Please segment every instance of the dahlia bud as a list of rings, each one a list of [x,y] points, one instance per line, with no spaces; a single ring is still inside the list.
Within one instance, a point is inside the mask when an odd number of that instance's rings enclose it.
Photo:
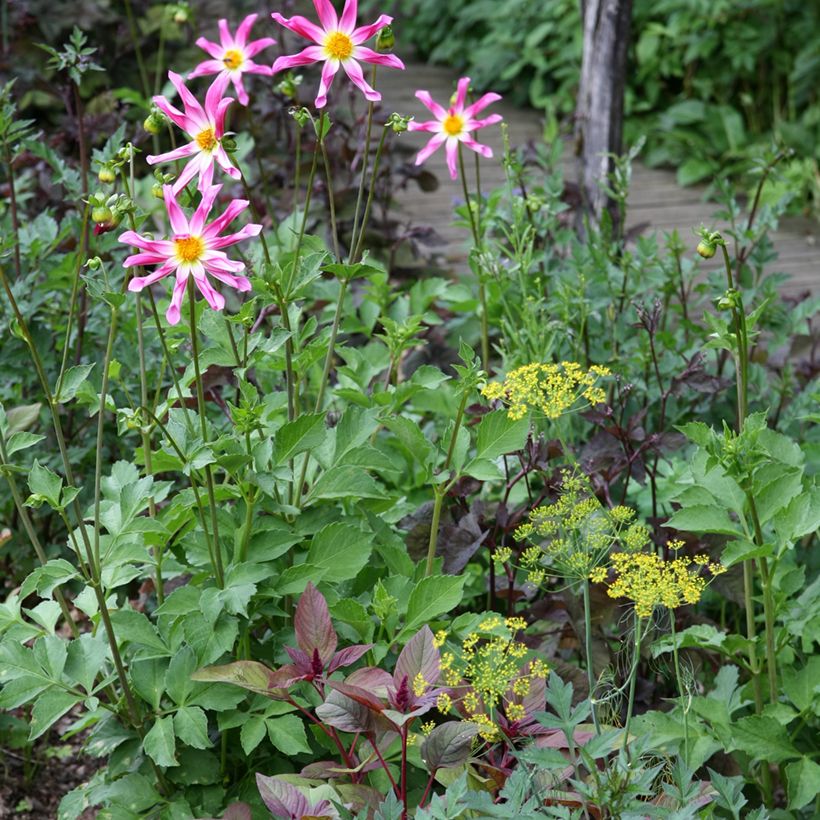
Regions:
[[[181,25],[187,22],[190,17],[190,11],[186,2],[185,4],[177,4],[172,6],[173,12],[173,21],[178,24]]]
[[[144,121],[143,126],[145,131],[152,134],[158,134],[162,129],[165,118],[159,110],[154,109]]]
[[[375,50],[380,53],[388,53],[392,51],[395,43],[395,36],[391,26],[385,26],[377,35],[375,46]]]
[[[414,118],[411,116],[404,116],[394,112],[390,116],[385,124],[393,130],[393,132],[398,134],[408,130],[408,123]]]
[[[237,149],[237,145],[236,141],[233,137],[229,136],[223,136],[220,142],[224,150],[229,153],[234,153]]]
[[[296,99],[298,92],[298,88],[302,81],[302,75],[294,75],[291,71],[287,71],[275,88],[276,92],[287,98]]]
[[[713,244],[702,240],[698,244],[696,249],[698,254],[705,259],[709,259],[715,256],[716,250],[716,246]]]
[[[113,213],[111,209],[108,205],[98,205],[92,209],[91,216],[92,221],[96,223],[104,223],[113,218]]]
[[[95,256],[88,259],[85,266],[91,270],[96,270],[100,269],[102,265],[102,261],[99,256]]]
[[[300,127],[304,127],[312,118],[309,110],[304,107],[291,107],[288,112],[290,115],[297,123]]]
[[[152,186],[151,191],[153,196],[158,199],[162,200],[164,198],[163,185],[159,182],[155,182]]]
[[[109,164],[105,164],[100,169],[98,173],[98,178],[101,183],[110,184],[114,182],[116,178],[116,174],[114,168]]]

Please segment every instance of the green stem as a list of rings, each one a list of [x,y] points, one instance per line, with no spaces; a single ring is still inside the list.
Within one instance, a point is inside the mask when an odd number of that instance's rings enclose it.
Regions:
[[[189,275],[188,282],[188,293],[190,309],[190,334],[194,367],[198,412],[200,420],[200,430],[203,441],[207,446],[208,440],[208,435],[204,392],[199,362],[198,336],[196,326],[196,312],[195,285],[193,277]],[[224,577],[215,498],[213,474],[209,463],[205,467],[206,486],[211,520],[211,533],[213,537],[213,566],[216,583],[220,588],[224,588]],[[206,538],[208,537],[207,527],[205,528]]]
[[[341,262],[338,231],[336,218],[335,201],[332,179],[332,171],[328,155],[324,136],[321,136],[319,142],[324,164],[330,214],[331,228],[331,236],[335,260]],[[322,123],[320,119],[320,133],[323,133]]]
[[[591,712],[596,734],[600,734],[600,728],[597,716],[595,697],[596,683],[593,662],[591,635],[591,616],[589,580],[584,578],[582,590],[583,592],[584,614],[585,644],[586,664],[590,703]]]
[[[673,657],[674,667],[683,720],[684,742],[684,763],[688,766],[689,756],[688,711],[684,690],[679,660],[679,652],[676,637],[676,615],[674,609],[669,610],[670,617],[672,644],[673,644]]]
[[[370,146],[375,102],[369,101],[368,108],[363,158],[361,173],[354,214],[354,222],[351,235],[350,254],[349,260],[353,262],[353,253],[357,245],[357,236],[359,229],[360,210],[363,198],[365,183],[369,162]],[[377,66],[373,64],[370,85],[375,88]],[[362,232],[363,234],[366,220],[362,221]]]
[[[4,142],[5,155],[9,184],[9,202],[12,225],[15,270],[16,280],[20,281],[21,275],[21,262],[19,232],[19,224],[15,186],[15,181],[12,155],[8,144]]]
[[[354,264],[360,260],[362,252],[362,248],[375,194],[375,190],[380,162],[386,137],[389,129],[385,125],[375,154],[373,168],[364,212],[355,245],[356,246],[352,246],[352,252],[350,258],[350,262]]]
[[[640,659],[641,627],[641,619],[636,612],[635,617],[633,657],[632,668],[631,666],[626,720],[624,725],[623,744],[626,750],[627,759],[631,759],[629,743],[629,730],[633,713],[637,672]]]

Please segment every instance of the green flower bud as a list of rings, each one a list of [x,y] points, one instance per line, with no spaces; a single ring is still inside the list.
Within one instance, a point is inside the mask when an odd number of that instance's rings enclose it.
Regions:
[[[101,167],[98,173],[98,178],[101,183],[110,184],[114,182],[116,178],[116,174],[114,169],[111,165],[107,164]]]
[[[380,53],[387,53],[392,51],[395,43],[395,36],[391,26],[385,26],[378,34],[376,39],[375,50]]]
[[[86,267],[91,270],[96,270],[100,269],[102,265],[102,259],[98,256],[94,256],[96,257],[89,258],[86,263]]]
[[[143,126],[148,133],[157,134],[163,129],[165,117],[157,110],[153,110],[144,121]]]
[[[390,127],[394,132],[398,134],[408,130],[408,123],[414,118],[411,116],[404,116],[397,113],[392,113],[386,122],[386,126]]]
[[[224,136],[221,140],[221,144],[224,150],[229,153],[234,153],[237,149],[237,145],[236,140],[232,137],[228,136]]]
[[[152,195],[156,198],[160,200],[164,198],[163,185],[159,182],[155,182],[152,186]]]
[[[91,217],[93,222],[98,223],[108,223],[113,217],[113,211],[106,205],[98,205],[92,209]]]
[[[709,259],[715,256],[716,250],[715,244],[703,240],[698,243],[696,250],[698,254],[705,259]]]
[[[312,118],[309,110],[304,107],[291,107],[288,112],[290,115],[297,123],[300,127],[304,127]]]
[[[289,70],[275,87],[276,92],[287,98],[296,99],[298,91],[298,88],[302,81],[302,75],[295,75]]]

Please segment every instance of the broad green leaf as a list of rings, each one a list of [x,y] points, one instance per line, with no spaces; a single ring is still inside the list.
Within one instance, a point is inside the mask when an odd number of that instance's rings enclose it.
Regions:
[[[174,728],[174,720],[171,716],[157,717],[151,729],[146,734],[143,741],[144,752],[159,766],[168,767],[179,765],[175,755],[176,743]]]
[[[61,477],[35,460],[29,473],[28,482],[32,495],[26,502],[28,506],[38,507],[44,501],[55,509],[60,509],[60,498],[63,482]]]
[[[481,481],[495,481],[503,479],[504,475],[500,467],[494,461],[476,458],[467,463],[463,470],[463,473]]]
[[[773,545],[766,543],[758,545],[751,541],[744,538],[729,541],[720,556],[720,561],[724,566],[728,568],[751,558],[767,557],[773,554]]]
[[[212,744],[208,735],[208,726],[206,713],[199,707],[195,706],[185,706],[177,711],[174,716],[174,728],[177,736],[185,743],[197,749],[208,749]]]
[[[820,792],[820,765],[807,757],[802,757],[799,761],[790,764],[785,768],[788,785],[788,808],[793,811],[799,810],[814,800]]]
[[[466,576],[451,576],[443,575],[424,578],[415,586],[410,594],[402,636],[414,633],[417,629],[453,609],[461,602]]]
[[[158,658],[151,658],[131,661],[129,670],[134,689],[155,711],[159,710],[159,706],[165,689],[165,679],[168,666],[167,660]]]
[[[383,499],[387,493],[363,468],[353,465],[337,465],[321,475],[308,494],[308,501],[314,501],[320,499],[351,498],[372,498]]]
[[[324,440],[327,434],[325,423],[325,413],[303,414],[293,421],[285,423],[274,435],[275,457],[278,464],[285,464],[297,454],[319,446]]]
[[[306,562],[320,570],[322,581],[338,582],[354,578],[367,563],[373,549],[372,536],[368,533],[363,532],[348,524],[337,522],[326,526],[315,535],[308,552]]]
[[[260,663],[254,661],[246,660],[219,666],[205,667],[194,672],[191,677],[195,681],[215,683],[213,682],[232,684],[260,694],[273,694],[270,685],[272,670]]]
[[[688,532],[709,533],[743,536],[743,531],[739,524],[731,519],[725,508],[708,505],[696,505],[689,507],[685,507],[675,512],[668,520],[664,526]]]
[[[75,366],[70,368],[65,372],[60,390],[55,399],[61,403],[67,403],[75,397],[79,389],[90,373],[95,363]]]
[[[14,432],[8,439],[6,446],[6,450],[9,457],[14,454],[30,447],[45,439],[45,436],[26,432]]]
[[[25,430],[34,424],[38,419],[42,404],[36,403],[37,404],[25,405],[11,408],[6,411],[5,416],[8,431],[11,435],[16,432]],[[0,429],[5,433],[5,429],[0,425]],[[2,419],[0,423],[2,426]]]
[[[173,655],[167,670],[165,680],[165,690],[175,703],[179,705],[184,705],[195,684],[192,677],[198,666],[195,652],[190,646],[184,646]]]
[[[812,655],[808,660],[805,666],[800,669],[788,666],[783,671],[782,678],[783,688],[793,705],[802,712],[809,710],[816,701],[820,702],[820,692],[817,688],[820,677],[820,655]]]
[[[156,629],[145,614],[129,607],[124,607],[111,612],[110,616],[115,632],[120,643],[129,643],[143,646],[149,648],[159,655],[164,656],[169,656],[171,651],[158,634]]]
[[[242,748],[245,754],[248,755],[256,748],[265,736],[266,730],[265,719],[260,715],[251,715],[242,725],[240,733],[240,740]]]
[[[477,429],[476,448],[476,459],[485,459],[492,460],[505,454],[521,450],[525,445],[530,426],[530,422],[528,417],[517,420],[510,419],[506,409],[499,409],[485,415],[480,422]]]
[[[30,573],[21,586],[20,596],[23,600],[35,591],[42,597],[51,597],[52,592],[55,587],[75,578],[78,574],[76,568],[69,562],[64,559],[51,559],[46,564],[36,568]]]
[[[311,752],[308,744],[303,721],[296,715],[290,714],[272,718],[268,718],[265,722],[269,739],[274,747],[287,756]]]
[[[99,630],[95,636],[90,633],[82,633],[78,639],[72,640],[69,644],[65,669],[65,674],[80,684],[87,693],[91,694],[96,677],[105,671],[105,663],[109,650],[103,630]]]
[[[787,760],[801,757],[800,753],[791,742],[785,728],[773,718],[754,715],[739,720],[732,727],[732,738],[734,747],[748,754],[754,759],[764,760],[768,763],[781,763]]]
[[[32,709],[29,739],[33,740],[39,737],[76,704],[83,699],[71,693],[54,687],[37,696]]]
[[[719,650],[726,639],[726,634],[707,624],[697,624],[675,634],[675,639],[670,635],[665,635],[653,643],[651,649],[653,657],[657,657],[663,653],[672,652],[676,644],[679,649],[692,647],[699,648],[715,649]]]

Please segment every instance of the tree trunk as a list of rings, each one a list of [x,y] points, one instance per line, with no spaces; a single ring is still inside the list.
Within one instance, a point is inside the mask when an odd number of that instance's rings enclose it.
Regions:
[[[604,190],[608,174],[614,169],[611,154],[619,155],[622,151],[622,133],[626,63],[631,23],[632,0],[580,0],[583,24],[583,58],[576,112],[575,136],[579,163],[580,188],[584,214],[597,223],[605,211],[609,211],[617,235],[623,227],[618,225],[618,209]]]

